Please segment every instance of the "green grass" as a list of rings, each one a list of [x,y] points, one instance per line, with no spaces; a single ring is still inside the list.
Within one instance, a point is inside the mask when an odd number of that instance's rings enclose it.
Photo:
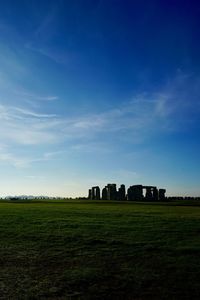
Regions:
[[[0,201],[0,299],[139,299],[200,299],[200,203],[196,202],[160,203],[136,203],[100,201],[36,201],[18,202]]]

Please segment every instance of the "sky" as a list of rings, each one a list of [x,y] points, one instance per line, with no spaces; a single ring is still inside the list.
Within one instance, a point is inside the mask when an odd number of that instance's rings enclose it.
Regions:
[[[18,0],[0,1],[0,171],[0,196],[13,195],[41,195],[71,197],[78,196],[87,196],[89,187],[96,185],[102,187],[109,183],[124,183],[127,187],[134,184],[153,185],[167,189],[167,195],[200,196],[200,140],[199,136],[200,128],[200,5],[199,1],[153,0],[76,0],[72,1]]]

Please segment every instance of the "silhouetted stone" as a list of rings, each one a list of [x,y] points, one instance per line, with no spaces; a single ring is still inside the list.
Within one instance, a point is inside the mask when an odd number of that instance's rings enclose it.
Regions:
[[[139,201],[143,200],[143,192],[142,185],[135,185],[134,188],[134,198],[137,200],[135,201]]]
[[[146,195],[145,196],[146,200],[151,201],[152,201],[152,197],[153,199],[152,194],[151,187],[146,187]]]
[[[94,200],[95,198],[95,187],[92,187],[91,194],[91,199]]]
[[[129,201],[139,201],[143,199],[143,194],[142,187],[143,189],[142,185],[132,185],[134,186],[130,186],[127,191],[127,197]]]
[[[92,191],[93,190],[89,189],[88,194],[88,199],[92,199]]]
[[[100,189],[98,185],[96,188],[96,200],[100,200]]]
[[[121,200],[126,200],[126,193],[125,186],[126,185],[122,184],[119,189],[118,192],[118,199]]]
[[[117,198],[116,184],[108,184],[107,187],[108,196],[108,200],[116,200]]]
[[[129,201],[133,201],[134,200],[133,197],[133,192],[131,187],[130,186],[127,190],[127,200]]]
[[[157,187],[154,187],[153,190],[153,201],[158,201],[159,199],[158,195],[159,197],[158,192],[158,191]]]
[[[165,195],[166,190],[164,189],[159,189],[158,191],[157,187],[153,186],[134,185],[130,186],[127,190],[127,196],[126,193],[125,185],[123,183],[119,188],[117,192],[116,184],[112,183],[113,184],[107,184],[102,190],[102,199],[105,200],[123,200],[136,201],[140,201],[144,199],[150,201],[159,201],[157,200],[164,201],[165,201],[171,198],[166,198]],[[100,194],[100,190],[99,186],[96,186],[89,189],[88,198],[91,199],[95,200],[99,200],[101,199]],[[143,189],[147,189],[146,190],[145,198],[143,195]],[[188,200],[191,199],[188,196]]]
[[[159,189],[159,200],[161,201],[165,201],[165,194],[166,190],[164,189]]]
[[[91,192],[91,199],[94,200],[100,200],[100,190],[99,186],[94,186],[96,187],[92,187]]]
[[[104,200],[108,200],[108,196],[107,189],[105,186],[102,190],[102,199]]]

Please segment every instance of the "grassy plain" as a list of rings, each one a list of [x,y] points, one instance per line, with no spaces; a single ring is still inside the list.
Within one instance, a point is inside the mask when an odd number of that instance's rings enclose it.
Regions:
[[[200,299],[200,203],[196,202],[160,203],[138,203],[94,201],[35,201],[19,202],[0,201],[0,299],[139,299]]]

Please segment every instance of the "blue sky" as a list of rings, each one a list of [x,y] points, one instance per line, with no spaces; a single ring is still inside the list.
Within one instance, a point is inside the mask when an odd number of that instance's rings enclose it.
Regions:
[[[1,196],[25,194],[61,196],[86,196],[88,188],[93,185],[103,186],[109,182],[123,183],[127,186],[133,184],[155,185],[167,188],[167,195],[200,195],[199,181],[200,177],[199,159],[200,145],[199,133],[200,127],[200,42],[199,36],[200,20],[200,4],[196,1],[130,1],[114,0],[36,1],[0,1],[0,147],[1,187],[0,192]]]

